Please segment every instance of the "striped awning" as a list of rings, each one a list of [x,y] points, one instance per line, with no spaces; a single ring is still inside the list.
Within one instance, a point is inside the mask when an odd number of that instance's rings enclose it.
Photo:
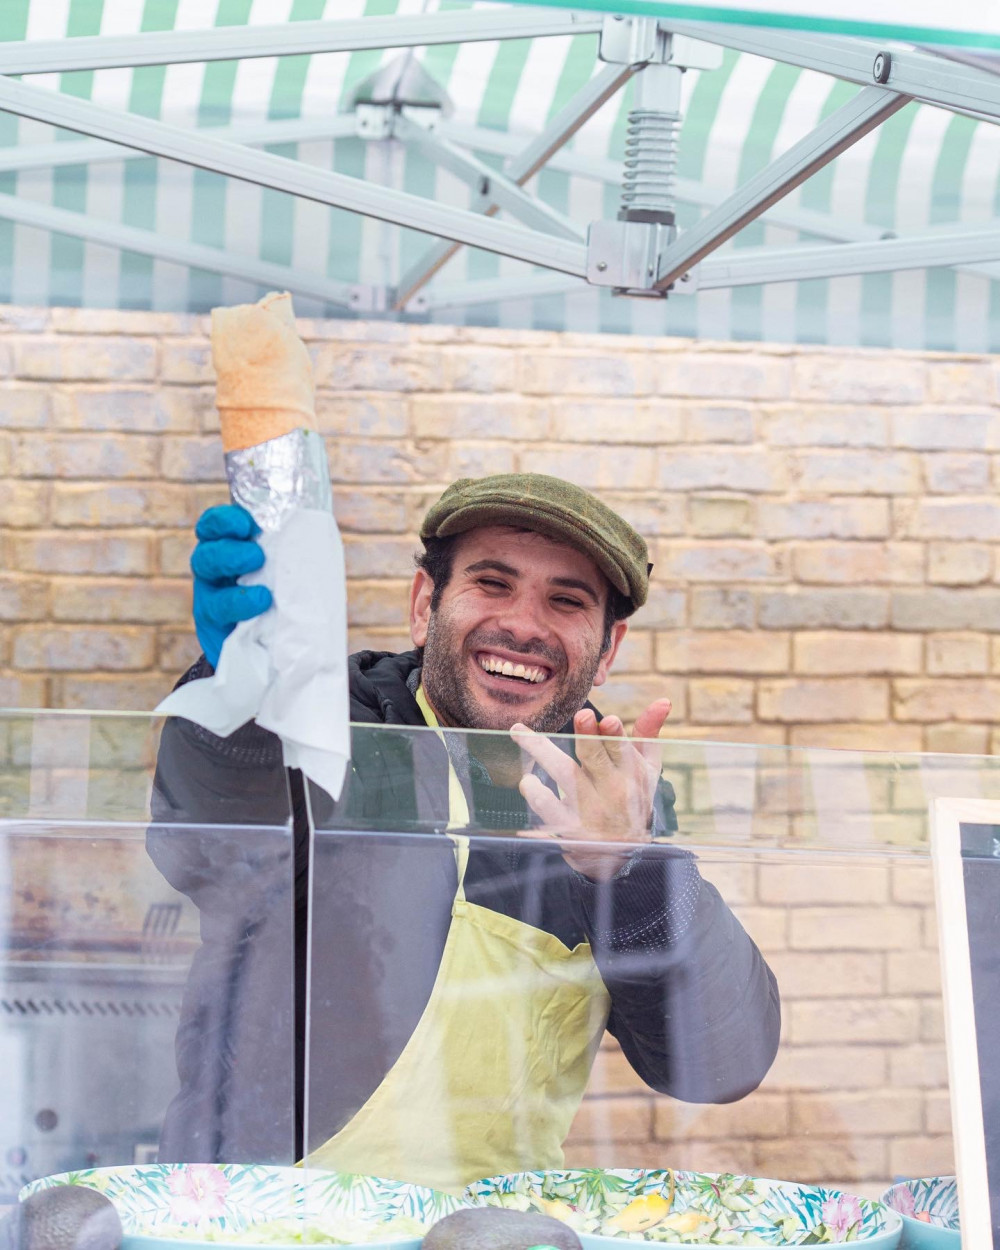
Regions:
[[[0,112],[0,195],[110,223],[126,242],[129,227],[349,283],[383,284],[426,251],[428,236],[166,160],[106,150],[94,159],[90,140]],[[440,310],[431,316],[442,321],[739,339],[985,351],[1000,341],[1000,288],[987,265],[976,270],[934,269],[716,290],[655,301],[618,298],[594,288]],[[465,182],[395,141],[368,142],[336,125],[352,87],[399,52],[364,51],[36,75],[29,82],[180,125],[251,131],[270,126],[268,150],[465,208],[472,193]],[[860,240],[994,220],[1000,171],[1000,126],[911,103],[726,245],[735,249],[833,240]],[[679,224],[683,229],[853,96],[857,88],[820,73],[725,50],[719,67],[685,73],[679,161]],[[0,302],[198,311],[258,297],[259,284],[9,219],[0,203]],[[433,46],[414,54],[454,101],[450,133],[465,138],[494,168],[525,142],[598,70],[596,34]],[[31,40],[426,12],[497,7],[458,0],[5,0],[0,6],[0,40]],[[600,110],[527,188],[578,223],[616,216],[619,171],[630,92],[627,87]],[[526,273],[525,264],[463,247],[438,277],[453,284]],[[12,170],[4,156],[56,145],[56,161]],[[319,298],[296,297],[303,315],[351,315]],[[310,138],[285,139],[279,126],[310,122]]]

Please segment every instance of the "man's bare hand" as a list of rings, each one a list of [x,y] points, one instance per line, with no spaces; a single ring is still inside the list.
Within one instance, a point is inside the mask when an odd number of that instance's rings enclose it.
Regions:
[[[557,797],[535,774],[528,772],[519,783],[520,793],[543,823],[541,828],[525,832],[522,836],[567,840],[562,855],[575,870],[596,881],[611,880],[629,854],[629,849],[612,844],[640,844],[649,841],[651,817],[661,765],[661,752],[658,743],[634,739],[656,739],[671,709],[669,698],[654,701],[636,720],[633,737],[627,736],[620,718],[611,715],[598,722],[593,712],[585,708],[574,716],[578,762],[554,743],[519,723],[512,726],[511,735],[524,752],[552,778],[560,792]]]

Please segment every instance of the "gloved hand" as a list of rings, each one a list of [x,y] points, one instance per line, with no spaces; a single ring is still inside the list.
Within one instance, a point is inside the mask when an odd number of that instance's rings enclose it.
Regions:
[[[213,667],[217,666],[223,643],[238,622],[250,619],[266,611],[272,604],[272,594],[266,586],[242,586],[237,584],[237,577],[261,568],[265,559],[263,549],[253,540],[261,531],[249,512],[237,505],[222,505],[208,508],[198,520],[195,531],[198,542],[192,554],[190,563],[194,578],[193,615],[198,638],[206,657]]]

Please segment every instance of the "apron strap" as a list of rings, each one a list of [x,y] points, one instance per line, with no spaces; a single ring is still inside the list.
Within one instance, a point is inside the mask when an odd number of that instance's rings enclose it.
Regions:
[[[447,836],[454,842],[457,871],[457,888],[454,902],[464,904],[466,900],[464,888],[464,881],[468,864],[470,846],[469,837],[448,833]]]

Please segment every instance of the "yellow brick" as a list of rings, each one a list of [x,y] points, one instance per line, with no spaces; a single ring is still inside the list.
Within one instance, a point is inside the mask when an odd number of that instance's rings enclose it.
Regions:
[[[927,725],[924,735],[924,746],[926,751],[932,753],[954,753],[966,755],[989,755],[991,750],[991,727],[987,725],[944,723]]]
[[[0,621],[37,621],[45,619],[49,609],[49,583],[41,578],[4,573],[0,573]]]
[[[837,1046],[822,1045],[810,1046],[798,1045],[781,1047],[765,1082],[765,1089],[807,1090],[852,1089],[876,1089],[886,1084],[887,1056],[897,1054],[882,1047],[849,1044]]]
[[[632,1068],[625,1056],[615,1042],[615,1048],[610,1050],[600,1050],[593,1065],[587,1087],[587,1097],[604,1097],[609,1095],[636,1094],[648,1095],[648,1089]]]
[[[836,906],[818,906],[794,908],[790,914],[790,944],[793,949],[810,950],[907,950],[917,945],[920,937],[920,916],[916,910],[890,906],[842,905]]]
[[[788,669],[789,635],[784,633],[718,630],[659,632],[656,637],[657,668],[662,672],[730,673],[742,676],[758,673],[784,673]]]
[[[653,651],[654,635],[647,631],[630,628],[615,658],[613,669],[617,673],[649,673],[653,668]]]
[[[604,714],[615,714],[630,723],[655,700],[666,697],[672,701],[672,716],[683,718],[686,714],[687,689],[685,681],[676,678],[632,676],[628,674],[618,676],[613,672],[605,684],[596,688],[592,693],[594,702]]]
[[[910,863],[894,863],[891,868],[892,876],[892,898],[896,903],[934,905],[934,880],[929,856]]]
[[[693,721],[711,724],[749,722],[753,721],[754,682],[735,678],[695,678],[689,682],[690,714]]]
[[[894,1086],[930,1088],[940,1088],[948,1086],[948,1068],[946,1051],[942,1044],[918,1043],[912,1046],[896,1047],[888,1051],[889,1071],[889,1083]]]
[[[937,1135],[951,1135],[952,1129],[951,1101],[948,1091],[930,1091],[925,1094],[925,1119],[924,1128],[928,1134]]]
[[[659,445],[679,442],[682,437],[682,417],[676,407],[668,401],[659,400],[638,402],[625,400],[571,401],[552,402],[551,437],[565,443],[632,444]],[[544,429],[536,429],[525,437],[538,439],[544,435]],[[602,455],[606,452],[600,449],[591,454]]]
[[[786,1094],[757,1091],[734,1103],[715,1105],[704,1105],[679,1111],[678,1104],[672,1100],[660,1099],[655,1102],[654,1131],[657,1140],[668,1140],[682,1132],[684,1136],[702,1139],[730,1138],[735,1139],[753,1139],[785,1136],[789,1131],[789,1101]]]
[[[849,1184],[857,1180],[883,1179],[888,1175],[885,1143],[879,1138],[828,1138],[801,1137],[758,1142],[755,1149],[755,1174],[779,1179],[792,1179],[804,1183]]]
[[[575,1142],[645,1142],[651,1139],[652,1103],[649,1097],[622,1096],[597,1099],[587,1099],[578,1110],[570,1129],[568,1140]]]
[[[889,1169],[892,1175],[912,1177],[927,1177],[954,1174],[955,1168],[952,1140],[950,1135],[901,1137],[889,1142]]]
[[[533,444],[521,454],[519,471],[543,473],[566,479],[589,490],[599,492],[612,489],[642,489],[654,486],[655,452],[645,447],[615,446],[613,455],[595,453],[594,449],[558,444]],[[489,473],[497,470],[485,469]]]
[[[464,394],[422,395],[411,396],[409,403],[414,436],[418,438],[490,438],[498,440],[524,439],[532,441],[549,435],[551,404],[549,400],[530,400],[520,396],[483,394],[473,395]],[[620,426],[614,441],[621,435]],[[349,428],[341,424],[340,429]]]
[[[920,1025],[920,1003],[907,999],[859,1000],[848,998],[839,1000],[801,1001],[790,1003],[790,1038],[793,1045],[815,1045],[842,1042],[851,1044],[884,1043],[902,1044],[917,1041]]]
[[[935,675],[961,676],[989,672],[988,652],[990,639],[986,634],[942,633],[929,635],[927,639],[927,673]]]
[[[921,584],[923,580],[924,545],[917,543],[890,542],[886,543],[854,542],[848,543],[812,542],[793,546],[793,569],[795,578],[802,583],[829,584]]]
[[[179,677],[196,661],[201,653],[201,647],[193,631],[160,630],[157,657],[157,666],[163,672]]]
[[[751,537],[754,533],[754,520],[755,506],[752,498],[727,495],[695,495],[690,497],[688,508],[688,531],[692,536],[708,538],[729,537]]]
[[[945,1038],[943,1003],[937,999],[920,1002],[920,1034],[921,1040],[929,1042],[943,1042]]]
[[[191,613],[191,584],[189,579],[166,579],[150,580],[91,578],[84,579],[54,578],[52,582],[52,618],[57,621],[72,622],[133,622],[137,624],[167,624],[188,623]]]
[[[673,1140],[655,1147],[657,1153],[651,1156],[658,1161],[652,1166],[669,1166],[687,1170],[712,1173],[734,1173],[740,1175],[753,1174],[753,1140],[728,1140],[727,1141]],[[649,1167],[650,1163],[646,1162],[639,1166]]]
[[[732,909],[743,927],[761,950],[765,952],[787,948],[787,916],[784,910],[767,907],[744,905],[734,905]]]
[[[349,624],[357,626],[384,626],[398,629],[402,623],[408,620],[408,608],[410,580],[374,581],[351,580],[347,586],[348,614]]]
[[[52,488],[50,482],[14,480],[8,478],[0,481],[0,524],[8,527],[29,529],[46,524],[49,518]]]
[[[52,706],[79,709],[133,711],[151,711],[169,691],[174,682],[157,674],[106,675],[92,673],[83,677],[61,676],[52,678]]]
[[[850,721],[884,721],[888,715],[889,691],[887,682],[875,679],[830,679],[761,681],[758,691],[758,716],[765,721],[805,721],[809,722]]]
[[[961,586],[972,586],[981,584],[989,580],[994,564],[992,548],[983,544],[931,542],[927,547],[927,580],[935,584]]]
[[[756,901],[756,872],[753,863],[742,862],[741,852],[735,852],[733,858],[722,861],[701,855],[699,859],[699,867],[702,878],[712,883],[730,906],[741,904],[751,904]]]
[[[829,675],[866,674],[880,675],[903,674],[919,674],[922,670],[923,641],[921,635],[891,634],[875,634],[868,632],[834,631],[812,631],[795,634],[792,641],[795,673]]]
[[[153,525],[193,525],[198,515],[188,488],[179,484],[151,483],[115,483],[111,484],[67,483],[57,481],[52,484],[52,521],[56,526],[113,527]]]
[[[153,629],[138,627],[128,627],[117,623],[111,628],[91,628],[82,626],[41,628],[37,626],[15,630],[11,659],[12,666],[16,669],[47,671],[147,670],[153,663],[155,645]]]
[[[783,745],[785,741],[785,729],[779,726],[754,724],[697,726],[682,723],[674,724],[668,721],[661,732],[661,738],[675,738],[718,743],[741,743],[767,745]]]
[[[785,580],[788,574],[786,554],[778,547],[752,540],[710,540],[690,541],[671,539],[660,544],[656,563],[658,571],[670,581],[682,582],[772,582]]]
[[[477,442],[453,442],[448,445],[446,476],[450,481],[465,477],[482,477],[497,473],[515,473],[517,466],[516,444],[499,444],[494,440],[484,440]]]
[[[39,530],[31,533],[12,535],[10,541],[11,564],[17,571],[41,573],[147,575],[152,571],[152,542],[145,532],[105,532],[68,534],[64,531]]]
[[[893,697],[893,717],[905,721],[964,721],[988,722],[994,719],[1000,693],[1000,681],[976,679],[941,678],[919,680],[899,679],[894,682]]]
[[[923,1127],[924,1097],[921,1092],[896,1089],[890,1092],[845,1092],[830,1090],[817,1094],[797,1094],[791,1099],[791,1132],[805,1136],[877,1137],[920,1132]]]
[[[764,863],[759,868],[759,894],[761,903],[787,904],[792,906],[829,905],[853,908],[887,901],[889,888],[889,870],[887,865],[859,861],[845,862],[814,860],[800,864]]]
[[[807,748],[858,750],[890,752],[916,752],[922,749],[922,734],[919,727],[884,723],[846,724],[792,725],[789,730],[790,745]]]
[[[565,1147],[565,1163],[568,1168],[637,1169],[673,1166],[672,1157],[661,1159],[654,1151],[663,1150],[663,1147],[654,1147],[649,1141],[635,1142],[603,1142],[587,1143],[569,1141]],[[651,1164],[650,1159],[657,1160]]]

